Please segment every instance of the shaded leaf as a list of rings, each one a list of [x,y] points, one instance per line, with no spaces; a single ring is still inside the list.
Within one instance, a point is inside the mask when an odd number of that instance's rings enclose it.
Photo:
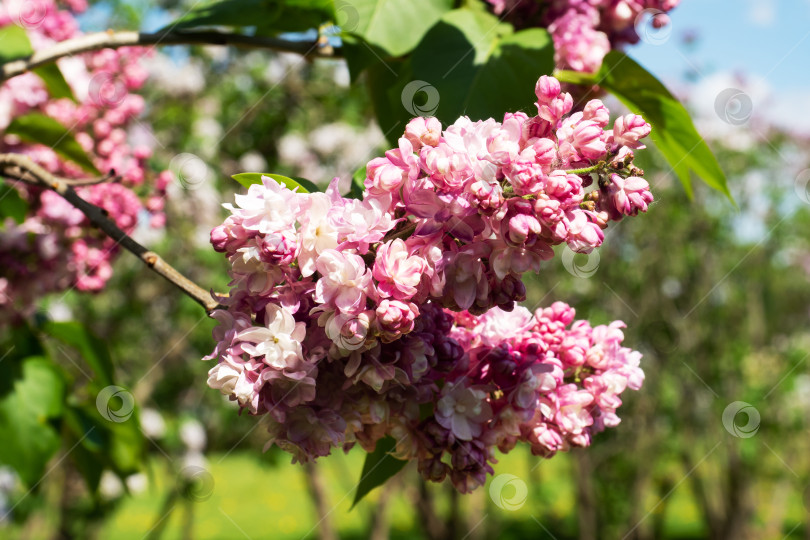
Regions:
[[[633,112],[644,117],[653,127],[651,139],[672,167],[690,197],[692,193],[690,172],[697,174],[706,184],[731,198],[725,175],[711,150],[697,131],[688,112],[658,79],[624,53],[612,50],[606,56],[596,78],[596,83],[613,94]]]
[[[76,349],[95,374],[97,382],[104,386],[112,385],[114,377],[114,367],[106,343],[95,335],[81,323],[74,321],[60,322],[48,321],[42,327],[43,332],[67,345]]]
[[[5,181],[0,181],[0,229],[2,229],[2,224],[6,218],[12,218],[18,224],[22,223],[25,219],[28,209],[28,205],[27,201],[23,199],[17,189]]]
[[[478,10],[463,8],[448,12],[423,38],[407,61],[369,68],[369,84],[379,122],[391,142],[396,142],[409,119],[415,116],[436,116],[445,124],[450,124],[463,114],[474,120],[492,118],[501,119],[506,112],[532,109],[535,99],[534,86],[540,75],[552,73],[554,65],[553,44],[546,30],[535,28],[514,32],[511,25],[501,23],[491,14]]]
[[[139,470],[145,454],[145,438],[139,427],[137,409],[132,409],[126,416],[119,418],[112,416],[112,421],[100,413],[95,402],[72,405],[66,410],[65,419],[68,430],[77,441],[81,441],[82,448],[93,456],[106,468],[110,469],[123,478]]]
[[[13,119],[6,129],[6,133],[16,135],[22,140],[29,143],[41,144],[49,147],[62,157],[75,162],[90,173],[99,174],[93,163],[76,140],[71,132],[54,119],[39,113],[30,113]]]
[[[352,176],[352,181],[350,189],[347,195],[348,198],[358,199],[362,199],[365,188],[365,181],[367,173],[367,167],[365,166],[357,170]]]
[[[372,490],[377,487],[382,485],[402,469],[408,462],[400,460],[393,457],[390,453],[394,451],[397,442],[391,436],[387,436],[377,442],[374,452],[367,454],[354,500],[352,504],[352,508],[365,496]]]
[[[8,325],[0,345],[0,399],[13,391],[15,381],[22,377],[22,361],[28,357],[37,356],[43,356],[45,352],[38,338],[26,322],[18,325]]]
[[[284,185],[288,188],[292,190],[297,187],[299,193],[309,193],[319,191],[318,186],[306,179],[298,177],[289,177],[277,174],[261,173],[237,173],[231,177],[245,187],[249,187],[254,184],[262,184],[261,176],[269,177]]]

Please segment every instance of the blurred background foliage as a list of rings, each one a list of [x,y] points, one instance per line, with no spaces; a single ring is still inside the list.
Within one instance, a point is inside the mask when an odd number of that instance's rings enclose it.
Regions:
[[[528,499],[515,510],[504,510],[486,488],[463,498],[445,485],[424,485],[411,467],[349,511],[364,454],[359,449],[331,456],[308,468],[289,464],[289,457],[273,448],[264,454],[265,429],[205,385],[213,324],[197,306],[127,255],[120,258],[108,289],[96,296],[71,293],[44,303],[35,328],[4,337],[5,349],[26,359],[26,380],[52,380],[30,358],[46,352],[59,361],[67,387],[52,387],[73,397],[67,403],[80,426],[102,382],[98,376],[111,359],[115,384],[131,391],[138,409],[129,421],[99,426],[89,440],[78,439],[69,426],[52,436],[74,441],[79,452],[60,451],[49,461],[45,478],[38,482],[6,467],[0,469],[0,537],[33,538],[391,538],[810,538],[810,431],[809,317],[810,313],[810,196],[798,173],[810,166],[810,141],[773,129],[744,146],[719,137],[711,141],[739,207],[701,185],[690,202],[663,159],[655,152],[638,153],[657,200],[645,217],[615,226],[596,255],[557,256],[528,283],[530,309],[562,299],[595,325],[619,318],[627,322],[626,342],[644,353],[645,386],[621,407],[622,425],[597,437],[591,448],[541,461],[519,447],[495,466],[495,474],[513,474],[529,486]],[[181,178],[168,199],[166,232],[140,230],[138,238],[205,287],[222,291],[228,280],[225,261],[208,246],[208,231],[224,217],[218,206],[240,188],[229,175],[249,169],[304,176],[322,184],[339,175],[347,188],[352,173],[386,147],[363,86],[349,86],[348,68],[339,61],[306,62],[295,56],[204,47],[171,47],[151,59],[143,134],[155,147],[155,171],[169,165]],[[105,1],[87,15],[87,25],[138,27],[154,3]],[[752,436],[723,423],[723,411],[736,400],[751,404],[760,417]],[[112,462],[103,461],[93,444],[119,447]],[[102,345],[73,327],[52,326],[77,321],[101,339]],[[36,417],[47,424],[48,399],[36,399]],[[49,441],[19,441],[32,455]],[[21,405],[3,398],[0,414],[11,414]],[[4,433],[0,445],[9,447],[16,435]]]

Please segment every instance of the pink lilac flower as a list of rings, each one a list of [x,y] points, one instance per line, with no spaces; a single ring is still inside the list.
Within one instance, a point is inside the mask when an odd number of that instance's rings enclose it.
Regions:
[[[641,25],[647,23],[642,17],[646,13],[651,14],[649,23],[656,29],[669,24],[669,18],[666,13],[678,6],[681,0],[551,0],[543,3],[532,0],[487,0],[495,14],[519,28],[537,26],[548,28],[554,41],[556,61],[559,68],[593,73],[599,68],[606,53],[613,49],[620,49],[629,44],[637,43],[640,38],[637,31],[645,32]]]
[[[142,217],[153,226],[161,226],[165,219],[162,203],[171,174],[165,171],[152,180],[147,164],[152,152],[150,148],[130,144],[127,134],[144,108],[144,100],[135,93],[143,84],[147,74],[139,60],[150,53],[146,49],[122,48],[87,53],[59,60],[58,65],[77,101],[52,98],[42,79],[32,72],[8,79],[0,87],[0,132],[14,119],[30,113],[44,114],[69,127],[96,167],[104,173],[114,170],[120,177],[119,183],[91,185],[77,189],[80,195],[103,209],[126,232],[131,232]],[[40,296],[71,288],[92,292],[101,290],[112,275],[112,262],[120,250],[113,241],[97,233],[78,211],[52,192],[28,185],[14,184],[29,207],[25,222],[19,224],[9,221],[0,228],[0,267],[4,268],[4,293],[0,298],[1,319],[16,318],[32,313]],[[75,15],[87,9],[86,1],[78,0],[65,1],[67,9],[53,0],[1,0],[0,5],[0,28],[15,24],[24,28],[34,50],[49,48],[58,42],[82,35]],[[24,153],[50,172],[68,178],[86,178],[88,173],[72,162],[62,158],[47,146],[21,143],[13,134],[0,137],[0,152]],[[136,195],[136,190],[144,196],[143,200]]]

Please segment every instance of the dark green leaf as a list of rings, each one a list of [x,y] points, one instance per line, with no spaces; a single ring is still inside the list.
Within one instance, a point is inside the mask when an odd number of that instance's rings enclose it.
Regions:
[[[7,182],[0,180],[0,229],[2,229],[2,223],[9,217],[19,224],[24,221],[28,210],[28,204],[21,196],[17,190]]]
[[[0,29],[0,64],[28,57],[34,52],[29,39],[24,29],[15,25],[8,25]]]
[[[24,482],[31,487],[41,479],[47,463],[59,447],[60,443],[59,435],[49,421],[61,415],[64,401],[65,383],[61,375],[54,365],[43,357],[31,357],[22,362],[22,378],[16,381],[12,392],[0,401],[0,462],[14,468]]]
[[[83,445],[81,440],[74,437],[66,437],[65,442],[68,448],[72,448],[70,455],[71,459],[84,479],[88,489],[92,494],[97,492],[101,477],[104,469],[104,465],[103,461],[99,459],[97,455],[87,450]]]
[[[92,490],[97,487],[97,476],[103,468],[111,470],[123,478],[139,470],[145,453],[145,440],[139,426],[135,410],[130,411],[125,417],[109,419],[101,415],[95,402],[70,406],[66,411],[65,423],[72,438],[80,444],[76,447],[83,449],[76,462]],[[96,461],[94,464],[87,461]]]
[[[33,70],[43,81],[50,95],[55,99],[66,98],[70,99],[75,102],[77,102],[71,88],[65,79],[59,67],[55,64],[48,64],[39,67]]]
[[[390,453],[394,451],[396,444],[395,439],[387,436],[377,442],[374,452],[368,454],[366,457],[358,486],[352,508],[366,495],[375,488],[383,484],[397,473],[405,466],[407,462],[393,457]]]
[[[459,116],[465,115],[476,121],[492,117],[500,120],[505,112],[532,109],[535,99],[533,89],[538,77],[553,72],[553,43],[545,30],[537,28],[514,32],[511,25],[500,23],[497,18],[483,11],[461,8],[447,13],[424,37],[408,60],[399,64],[391,63],[386,67],[372,66],[369,71],[369,85],[380,125],[392,143],[400,136],[408,120],[415,116],[436,116],[445,124],[453,123]],[[394,76],[388,68],[397,72]]]
[[[642,116],[652,125],[651,139],[667,160],[690,196],[692,192],[690,172],[695,172],[706,184],[731,198],[725,175],[711,150],[697,131],[688,112],[660,81],[624,53],[612,50],[606,56],[596,78],[597,84],[612,93],[633,112]]]
[[[0,343],[0,399],[12,392],[16,380],[22,378],[22,363],[24,359],[34,356],[41,356],[46,353],[39,340],[26,322],[18,325],[7,325],[5,335]]]
[[[352,180],[350,189],[347,195],[348,198],[358,199],[362,199],[365,188],[365,181],[368,167],[364,166],[353,173]]]
[[[277,174],[261,173],[237,173],[231,177],[245,187],[255,184],[262,184],[261,176],[269,177],[284,185],[293,191],[297,186],[299,193],[309,193],[319,191],[318,187],[312,182],[306,179],[298,177],[289,177]]]
[[[77,350],[96,375],[96,381],[103,386],[113,385],[114,369],[106,343],[95,335],[81,323],[73,321],[65,322],[57,322],[49,321],[43,325],[42,330],[48,335]]]
[[[385,65],[379,64],[371,66],[368,70],[366,81],[378,122],[388,140],[392,145],[396,145],[398,138],[402,136],[408,121],[415,115],[403,107],[401,98],[405,85],[413,79],[410,60],[390,60]]]
[[[271,35],[283,32],[299,32],[318,27],[322,24],[335,21],[334,1],[330,0],[225,0],[194,8],[164,30],[181,30],[205,26],[256,27],[256,35]]]
[[[54,119],[39,113],[29,113],[29,114],[15,118],[6,129],[6,133],[16,135],[25,142],[41,144],[49,147],[62,157],[73,161],[89,172],[99,175],[99,172],[74,137],[71,132]]]

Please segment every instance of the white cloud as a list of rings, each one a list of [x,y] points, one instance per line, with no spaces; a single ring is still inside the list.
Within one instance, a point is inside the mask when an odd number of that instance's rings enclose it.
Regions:
[[[777,0],[747,0],[747,18],[752,24],[763,27],[771,27],[776,23]]]

